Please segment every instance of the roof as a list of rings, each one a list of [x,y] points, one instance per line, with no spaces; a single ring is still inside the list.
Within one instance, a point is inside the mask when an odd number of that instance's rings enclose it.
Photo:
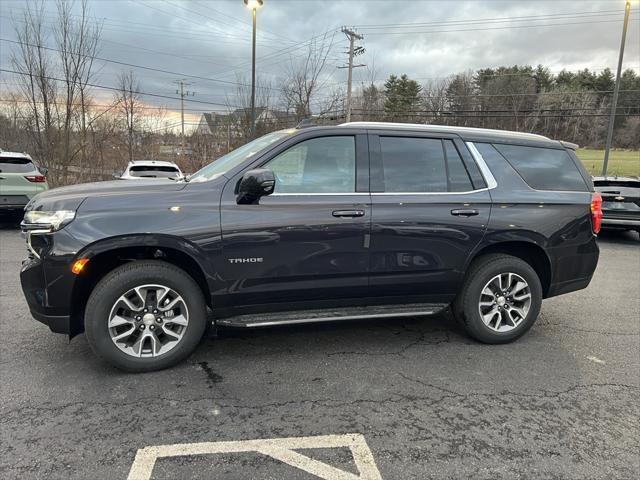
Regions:
[[[29,154],[21,152],[0,151],[0,158],[8,158],[6,157],[13,158],[25,158],[31,160],[32,160],[32,158]]]
[[[440,125],[403,123],[379,122],[351,122],[341,124],[338,127],[379,128],[397,130],[412,130],[436,133],[445,133],[456,134],[466,139],[473,140],[494,140],[498,139],[512,141],[524,141],[527,143],[553,143],[556,147],[560,143],[541,135],[530,133],[502,130],[467,127]]]

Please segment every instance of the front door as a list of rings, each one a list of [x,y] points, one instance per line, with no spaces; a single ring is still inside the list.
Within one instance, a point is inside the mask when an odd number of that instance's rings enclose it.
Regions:
[[[466,262],[475,246],[480,242],[487,227],[491,205],[490,195],[478,168],[463,143],[453,136],[436,138],[425,135],[382,133],[370,136],[371,154],[372,214],[371,261],[370,293],[375,296],[415,296],[417,301],[449,301],[459,287]]]
[[[281,305],[284,310],[315,303],[322,307],[322,302],[361,297],[367,294],[369,261],[367,245],[369,240],[371,216],[370,195],[368,191],[368,156],[366,135],[318,135],[299,137],[250,168],[269,168],[276,174],[275,193],[261,198],[257,205],[238,205],[234,191],[241,174],[226,185],[222,198],[221,213],[224,264],[220,268],[226,284],[231,307],[265,304]]]

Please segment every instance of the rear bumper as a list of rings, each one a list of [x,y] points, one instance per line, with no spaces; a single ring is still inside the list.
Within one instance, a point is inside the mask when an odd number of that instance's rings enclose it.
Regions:
[[[0,195],[0,210],[22,210],[26,205],[30,199],[27,195]]]
[[[597,244],[596,237],[592,236],[590,240],[586,243],[578,246],[574,245],[567,248],[561,248],[555,249],[552,259],[553,268],[552,281],[545,298],[547,298],[583,289],[589,285],[597,266],[599,258],[599,248]]]
[[[607,218],[606,216],[602,218],[602,226],[606,228],[640,228],[640,218]]]
[[[592,274],[591,276],[571,280],[559,283],[552,284],[546,297],[547,298],[564,294],[572,292],[586,288],[589,284],[592,278]]]

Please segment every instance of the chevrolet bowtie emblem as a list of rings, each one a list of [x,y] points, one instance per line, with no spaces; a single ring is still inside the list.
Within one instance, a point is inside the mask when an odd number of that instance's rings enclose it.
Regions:
[[[616,196],[615,199],[617,201],[622,201],[626,198],[622,196]]]

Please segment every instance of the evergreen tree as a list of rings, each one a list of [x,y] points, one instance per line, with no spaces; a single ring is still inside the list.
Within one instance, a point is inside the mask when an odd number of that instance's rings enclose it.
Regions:
[[[416,111],[420,105],[420,94],[422,87],[414,80],[409,79],[407,75],[403,74],[400,78],[392,74],[387,80],[384,85],[385,100],[384,107],[385,112],[390,119],[397,120],[404,118],[416,118]]]

